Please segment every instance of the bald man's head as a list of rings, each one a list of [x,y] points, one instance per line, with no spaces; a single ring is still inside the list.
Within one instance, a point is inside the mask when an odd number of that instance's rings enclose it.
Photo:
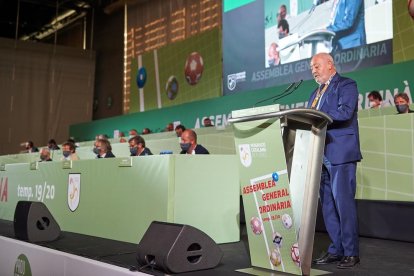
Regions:
[[[318,84],[324,84],[330,79],[332,75],[336,73],[336,67],[335,69],[334,61],[331,55],[327,53],[318,53],[312,57],[310,65],[313,77]]]

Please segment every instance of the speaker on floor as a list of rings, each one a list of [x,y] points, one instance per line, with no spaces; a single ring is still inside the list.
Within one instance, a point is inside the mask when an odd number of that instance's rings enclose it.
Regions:
[[[188,225],[177,224],[153,221],[143,236],[138,246],[137,255],[137,259],[140,265],[145,266],[150,266],[168,273],[181,273],[191,271],[207,269],[216,267],[219,263],[223,255],[221,250],[211,237],[200,230]]]
[[[46,206],[42,202],[20,201],[17,204],[14,215],[14,229],[15,237],[18,239],[34,242],[52,241],[58,238],[60,234],[60,228],[58,224],[51,214]]]

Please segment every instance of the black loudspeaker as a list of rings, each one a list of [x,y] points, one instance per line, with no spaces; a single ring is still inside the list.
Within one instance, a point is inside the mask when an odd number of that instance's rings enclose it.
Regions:
[[[168,273],[179,273],[212,268],[218,265],[223,255],[222,251],[214,241],[206,234],[200,230],[188,225],[175,224],[153,221],[145,233],[138,245],[137,255],[137,259],[140,265],[146,265],[151,266]]]
[[[35,242],[52,241],[58,238],[60,234],[60,228],[58,224],[51,214],[46,206],[41,202],[19,201],[16,207],[14,217],[14,231],[16,239],[26,240],[31,242]]]

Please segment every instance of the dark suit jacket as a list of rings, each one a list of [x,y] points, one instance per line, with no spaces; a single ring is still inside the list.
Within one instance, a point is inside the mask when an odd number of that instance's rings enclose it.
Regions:
[[[104,158],[113,158],[116,156],[110,151],[108,151],[105,156]],[[101,155],[97,155],[97,158],[103,158],[99,156]]]
[[[360,161],[362,157],[360,149],[358,123],[357,119],[358,103],[358,98],[359,94],[357,88],[356,82],[351,79],[343,77],[342,78],[337,72],[320,100],[319,110],[326,113],[333,119],[333,123],[328,126],[325,144],[324,154],[327,159],[334,165]],[[316,89],[309,99],[308,106],[309,108],[316,95]]]
[[[199,144],[198,143],[194,150],[195,152],[195,154],[209,154],[208,150],[201,145]],[[180,154],[186,154],[187,152],[183,150],[183,151],[180,152]]]
[[[144,156],[153,155],[149,148],[143,148],[145,149],[141,152],[142,153],[136,156]],[[129,156],[134,156],[136,155],[132,155],[132,154]]]

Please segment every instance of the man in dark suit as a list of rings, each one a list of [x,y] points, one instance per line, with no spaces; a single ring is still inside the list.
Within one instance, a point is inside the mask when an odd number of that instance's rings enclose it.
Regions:
[[[190,129],[186,129],[181,135],[181,141],[180,146],[182,150],[179,154],[209,154],[208,150],[201,145],[197,143],[197,135],[194,131]]]
[[[310,65],[314,79],[321,86],[312,93],[308,103],[308,107],[319,110],[326,113],[333,119],[333,123],[328,126],[325,143],[320,191],[320,197],[325,225],[332,242],[328,249],[328,253],[318,259],[314,260],[314,264],[326,264],[339,262],[337,268],[351,268],[360,262],[359,254],[358,226],[355,200],[356,184],[356,163],[362,159],[360,148],[357,116],[358,106],[358,92],[356,83],[351,79],[340,76],[336,71],[333,59],[328,53],[320,53],[313,57]]]

